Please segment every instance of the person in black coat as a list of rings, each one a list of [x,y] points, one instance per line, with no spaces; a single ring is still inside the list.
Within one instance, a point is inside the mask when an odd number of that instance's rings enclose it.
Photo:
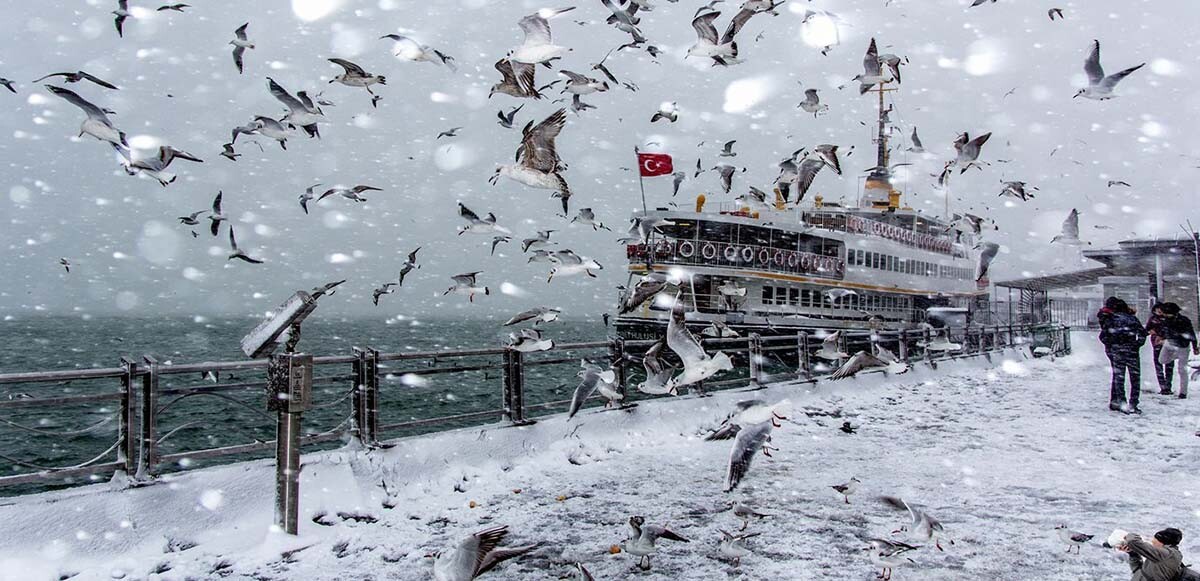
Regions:
[[[1112,378],[1110,392],[1110,410],[1121,411],[1128,414],[1141,414],[1138,406],[1141,386],[1140,367],[1140,350],[1147,336],[1145,329],[1135,315],[1132,309],[1121,299],[1111,297],[1106,303],[1106,309],[1111,310],[1111,315],[1101,318],[1101,327],[1100,340],[1104,344],[1112,365]],[[1126,375],[1129,379],[1129,390],[1127,399],[1125,388]]]
[[[1145,328],[1150,338],[1153,356],[1153,365],[1161,396],[1172,394],[1173,375],[1175,365],[1174,361],[1163,361],[1160,356],[1163,348],[1166,330],[1164,326],[1166,316],[1163,310],[1165,303],[1160,302],[1154,304],[1151,310],[1151,314],[1146,323]]]
[[[1181,310],[1177,303],[1168,302],[1164,304],[1162,309],[1165,315],[1159,328],[1163,336],[1163,342],[1159,360],[1164,363],[1173,362],[1178,372],[1179,399],[1187,399],[1190,369],[1188,365],[1189,351],[1193,354],[1200,355],[1200,345],[1197,341],[1196,333],[1190,320],[1181,314]]]

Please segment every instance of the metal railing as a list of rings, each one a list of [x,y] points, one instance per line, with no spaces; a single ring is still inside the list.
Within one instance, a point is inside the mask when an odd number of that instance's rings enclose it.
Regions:
[[[269,359],[170,365],[148,356],[138,361],[122,358],[120,367],[0,374],[9,399],[0,399],[0,458],[10,464],[0,472],[0,490],[14,494],[119,476],[133,486],[153,482],[160,473],[197,466],[197,460],[266,457],[275,444],[276,417],[266,412],[266,377]],[[370,449],[386,437],[463,427],[497,421],[513,426],[531,424],[537,416],[555,413],[568,405],[581,358],[610,364],[615,371],[617,387],[626,397],[622,405],[650,397],[635,391],[644,375],[641,359],[655,341],[612,338],[606,341],[558,344],[551,351],[524,353],[503,347],[438,351],[383,353],[371,348],[355,348],[350,355],[313,357],[313,404],[306,416],[300,443],[305,447],[351,441]],[[836,363],[817,358],[821,342],[817,335],[805,332],[791,335],[704,338],[705,349],[730,354],[736,369],[689,388],[695,393],[793,380],[812,380],[835,369]],[[1020,345],[1045,348],[1040,353],[1068,353],[1071,340],[1066,327],[1017,325],[953,328],[944,336],[962,346],[958,351],[929,350],[931,337],[928,331],[841,331],[841,351],[851,354],[879,344],[908,361],[930,361],[980,354]],[[44,460],[17,459],[12,452],[18,438],[35,438]],[[204,445],[183,445],[176,436],[189,430],[201,433]],[[425,404],[450,407],[448,414],[432,409],[413,417],[414,410]],[[84,427],[72,428],[64,424],[82,420]],[[467,393],[470,386],[482,386],[480,393]],[[447,397],[435,396],[450,385]],[[664,349],[669,365],[675,355]],[[80,385],[102,382],[91,390]],[[499,390],[487,387],[498,378]],[[197,406],[204,399],[217,406]]]

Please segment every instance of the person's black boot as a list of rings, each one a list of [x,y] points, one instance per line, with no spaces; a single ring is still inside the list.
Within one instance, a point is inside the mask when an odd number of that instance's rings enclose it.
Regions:
[[[1121,411],[1123,404],[1118,402],[1110,401],[1109,407],[1110,411]]]

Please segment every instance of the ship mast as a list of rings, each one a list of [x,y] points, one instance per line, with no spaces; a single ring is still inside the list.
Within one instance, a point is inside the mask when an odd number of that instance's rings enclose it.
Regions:
[[[877,146],[877,164],[868,176],[864,187],[868,191],[867,200],[871,207],[886,209],[893,209],[899,207],[899,193],[892,186],[890,179],[891,175],[890,171],[888,139],[889,138],[888,117],[889,109],[885,109],[885,93],[898,90],[886,87],[889,81],[877,83],[873,91],[878,94],[878,114],[877,135],[875,139]]]

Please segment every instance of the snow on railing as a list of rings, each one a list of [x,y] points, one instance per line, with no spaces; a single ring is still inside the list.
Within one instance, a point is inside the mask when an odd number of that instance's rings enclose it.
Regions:
[[[152,484],[162,472],[196,467],[198,460],[224,458],[236,461],[272,450],[275,417],[265,411],[268,359],[171,365],[148,356],[139,361],[122,358],[121,367],[0,374],[0,386],[8,387],[9,398],[0,400],[0,457],[9,463],[0,479],[0,489],[17,494],[57,486],[97,482],[106,474],[129,485]],[[507,425],[529,425],[535,412],[554,413],[571,402],[558,396],[559,388],[574,379],[581,358],[606,362],[614,370],[623,405],[648,397],[631,390],[644,374],[639,362],[655,341],[613,338],[606,341],[560,344],[545,352],[525,353],[507,347],[395,353],[355,348],[352,355],[313,357],[314,401],[300,443],[309,446],[347,441],[371,450],[386,436],[410,435],[428,427],[445,430],[498,420]],[[1037,354],[1070,352],[1069,333],[1059,325],[962,326],[945,331],[945,339],[961,346],[956,350],[930,350],[930,330],[880,331],[840,331],[839,351],[850,354],[882,345],[907,362],[962,357],[1027,344]],[[755,386],[784,381],[814,381],[834,368],[815,357],[825,334],[799,333],[702,339],[706,350],[730,354],[736,367],[721,378],[688,387],[695,394],[707,389]],[[454,394],[499,378],[498,398],[459,397]],[[38,460],[22,459],[8,447],[19,441],[14,434],[37,442]],[[173,443],[190,430],[200,434],[208,445],[193,449]],[[73,382],[112,381],[100,389],[88,390]],[[452,404],[454,413],[438,415],[436,407]],[[443,375],[455,378],[447,394],[448,382],[434,385]],[[225,407],[196,407],[195,402],[205,400]],[[84,428],[63,427],[73,421],[84,423]],[[243,435],[241,442],[226,442],[231,435]],[[566,374],[543,370],[567,366]],[[675,354],[662,350],[670,365]]]

